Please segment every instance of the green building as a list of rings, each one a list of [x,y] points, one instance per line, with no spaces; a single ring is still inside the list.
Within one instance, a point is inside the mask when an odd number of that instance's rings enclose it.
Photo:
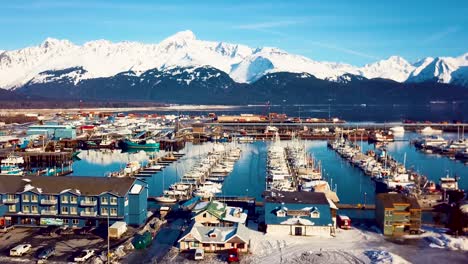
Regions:
[[[381,193],[376,196],[376,205],[375,214],[376,220],[384,235],[391,236],[398,236],[410,233],[418,233],[421,227],[421,208],[416,199],[416,198],[397,193]]]

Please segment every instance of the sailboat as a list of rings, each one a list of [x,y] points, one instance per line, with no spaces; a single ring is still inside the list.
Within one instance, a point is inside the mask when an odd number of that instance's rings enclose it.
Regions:
[[[154,197],[154,200],[158,202],[165,203],[173,203],[177,202],[177,199],[168,195],[168,193],[163,191],[163,195]],[[165,184],[164,182],[165,180],[165,174],[163,170],[163,182],[162,187],[164,191]]]

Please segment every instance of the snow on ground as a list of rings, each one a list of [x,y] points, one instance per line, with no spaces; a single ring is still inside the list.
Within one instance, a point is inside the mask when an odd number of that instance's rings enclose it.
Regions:
[[[338,229],[336,237],[325,238],[307,237],[302,237],[279,235],[265,234],[258,232],[252,231],[251,240],[251,251],[254,253],[243,261],[249,263],[309,263],[408,263],[407,261],[395,254],[385,251],[383,248],[377,247],[371,250],[367,247],[367,243],[378,244],[384,241],[383,236],[373,230],[375,228],[365,229],[360,229],[354,228],[350,230],[344,230]]]
[[[435,263],[466,263],[466,252],[453,249],[461,249],[466,250],[466,238],[456,238],[445,234],[446,229],[440,229],[424,227],[425,233],[420,235],[413,235],[394,240],[389,239],[383,236],[376,226],[358,225],[349,230],[336,229],[336,237],[324,238],[265,234],[255,231],[255,224],[249,222],[251,246],[251,254],[241,256],[241,263],[256,264],[265,264],[288,263],[294,264],[317,263],[323,263],[344,264],[348,263],[369,264],[395,264],[420,263],[424,264]],[[206,253],[204,263],[226,263],[226,254],[212,254]],[[176,259],[166,260],[161,263],[197,263],[191,259],[191,255],[178,255]],[[441,242],[432,242],[434,237],[438,238]],[[438,243],[444,246],[433,247]]]
[[[428,242],[430,247],[435,248],[454,250],[468,251],[468,238],[464,236],[457,237],[446,234],[448,230],[444,228],[435,228],[427,226],[423,226],[424,233],[418,236],[410,236],[413,238],[424,238]]]

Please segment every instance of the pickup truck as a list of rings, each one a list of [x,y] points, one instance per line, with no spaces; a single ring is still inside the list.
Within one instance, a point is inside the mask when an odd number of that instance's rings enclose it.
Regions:
[[[10,250],[10,256],[21,256],[29,251],[31,248],[32,247],[31,244],[20,244]]]
[[[94,254],[94,250],[83,250],[78,256],[74,258],[74,261],[77,262],[84,262],[91,258]]]

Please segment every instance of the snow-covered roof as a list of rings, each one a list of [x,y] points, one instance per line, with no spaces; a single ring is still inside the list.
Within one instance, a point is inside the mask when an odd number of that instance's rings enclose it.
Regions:
[[[303,225],[312,226],[316,224],[312,221],[304,218],[298,217],[292,217],[280,223],[280,224],[285,225]]]
[[[130,193],[131,194],[139,194],[141,191],[143,187],[144,186],[137,184],[133,184],[135,185],[131,188]]]
[[[247,243],[250,237],[248,229],[242,224],[234,226],[228,227],[212,227],[204,226],[198,223],[193,223],[191,228],[186,231],[178,241],[179,242],[183,241],[188,235],[192,235],[192,237],[201,243],[210,243],[221,244],[225,243],[235,236]]]

